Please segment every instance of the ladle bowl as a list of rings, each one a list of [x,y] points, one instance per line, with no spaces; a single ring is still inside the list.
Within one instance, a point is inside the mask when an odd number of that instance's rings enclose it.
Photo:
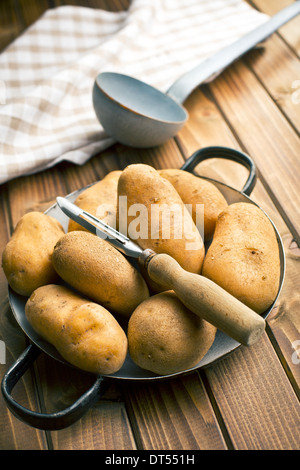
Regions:
[[[188,120],[188,113],[182,105],[185,100],[196,87],[221,71],[226,67],[273,33],[280,27],[300,13],[300,1],[298,0],[279,12],[270,19],[230,45],[224,48],[181,77],[164,93],[146,83],[121,73],[107,72],[100,73],[95,80],[93,90],[93,105],[97,117],[107,134],[118,142],[134,147],[153,147],[161,144],[170,138],[175,136]]]
[[[106,72],[99,74],[96,78],[93,91],[93,99],[95,112],[105,131],[117,141],[130,146],[137,147],[150,147],[161,144],[169,138],[175,135],[183,126],[188,118],[188,112],[179,104],[167,94],[163,93],[157,89],[143,82],[128,76],[122,74]]]

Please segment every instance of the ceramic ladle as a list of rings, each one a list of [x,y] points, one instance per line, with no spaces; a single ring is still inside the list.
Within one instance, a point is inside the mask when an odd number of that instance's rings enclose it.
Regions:
[[[188,118],[188,112],[181,104],[196,87],[213,76],[259,43],[267,38],[280,27],[300,13],[300,1],[298,0],[282,10],[267,21],[238,40],[223,49],[177,80],[169,89],[166,94],[143,82],[126,75],[110,72],[103,72],[96,77],[93,89],[93,103],[96,115],[106,133],[118,142],[134,147],[152,147],[161,144],[175,135],[184,125]]]

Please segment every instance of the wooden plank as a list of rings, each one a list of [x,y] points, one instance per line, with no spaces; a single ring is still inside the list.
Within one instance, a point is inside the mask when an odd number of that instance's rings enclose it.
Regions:
[[[23,31],[40,17],[49,6],[49,2],[47,0],[43,0],[38,2],[34,0],[8,0],[4,2],[0,2],[0,51],[4,50],[10,43],[20,35]]]
[[[247,152],[254,158],[265,186],[284,218],[296,240],[300,243],[300,200],[298,176],[300,169],[300,162],[299,158],[300,146],[299,138],[292,127],[288,123],[271,98],[243,62],[239,61],[229,68],[216,80],[210,86],[213,95],[234,132],[239,138]]]
[[[47,171],[38,173],[35,175],[21,177],[7,183],[8,199],[12,227],[10,228],[13,229],[19,220],[25,213],[36,210],[40,211],[44,211],[54,203],[57,195],[66,193],[66,188],[65,184],[61,179],[57,169],[52,169]]]
[[[294,349],[291,349],[292,345],[297,343],[299,324],[297,320],[296,308],[295,289],[299,275],[299,268],[297,265],[294,252],[297,248],[293,250],[289,248],[295,245],[293,238],[287,230],[283,228],[281,233],[285,241],[286,250],[288,275],[286,278],[283,294],[286,294],[285,298],[291,300],[282,301],[282,305],[275,309],[269,321],[276,338],[280,338],[280,348],[284,350],[284,356],[281,355],[283,363],[285,361],[284,357],[288,358],[288,364],[286,364],[286,369],[296,390],[298,391],[299,377],[299,372],[297,367],[297,360],[293,355]],[[283,80],[283,75],[280,70],[291,70],[289,66],[290,61],[286,61],[284,68],[276,68],[277,73]],[[268,74],[266,82],[271,89],[271,93],[275,95],[273,85],[274,76],[271,81]],[[264,59],[269,56],[262,55],[261,59],[260,76],[263,77],[262,69],[265,70]],[[292,118],[293,124],[299,120],[299,114],[296,109]],[[284,100],[283,107],[285,108],[286,101],[291,111],[291,101],[289,102],[287,97],[289,93]],[[272,52],[274,48],[274,44],[279,42],[275,37],[272,41]],[[294,59],[289,56],[289,60],[294,64]],[[257,65],[255,61],[254,67],[257,73]],[[282,99],[279,98],[279,104],[282,105]],[[288,78],[287,73],[284,84]],[[296,105],[293,105],[293,112]],[[271,63],[268,62],[267,68]],[[293,371],[292,375],[289,371]],[[279,86],[279,81],[276,85]]]
[[[281,356],[286,364],[286,371],[291,375],[289,371],[294,371],[293,381],[299,386],[299,372],[296,364],[292,362],[293,344],[298,339],[299,325],[297,305],[298,293],[300,289],[299,266],[299,252],[296,244],[293,240],[292,235],[270,197],[259,180],[251,196],[270,216],[279,231],[284,243],[286,259],[286,274],[283,289],[277,305],[269,318],[269,324],[272,331],[279,343],[279,349],[282,348]],[[230,129],[226,124],[212,99],[208,100],[208,93],[204,94],[203,89],[195,91],[186,104],[191,115],[191,120],[179,135],[180,144],[185,150],[185,154],[189,155],[205,142],[205,146],[221,144],[239,149],[239,144],[235,139]],[[238,189],[242,187],[247,171],[235,163],[212,160],[208,160],[198,165],[197,171],[203,176],[207,176],[226,183]],[[202,111],[209,108],[211,112]],[[285,339],[283,340],[283,331],[285,331]],[[213,136],[217,135],[217,141]],[[205,120],[202,116],[207,115]],[[212,132],[215,128],[216,133]]]
[[[89,0],[55,0],[57,6],[60,2],[60,4],[65,4],[77,6],[81,6],[85,7],[101,9],[111,11],[117,11],[124,10],[128,8],[130,4],[130,0]]]
[[[299,385],[300,381],[298,364],[294,349],[297,349],[297,342],[300,326],[298,318],[297,296],[296,292],[300,290],[299,277],[299,250],[296,243],[286,225],[280,216],[267,193],[259,182],[251,197],[265,209],[275,223],[279,230],[284,243],[287,268],[286,266],[287,273],[279,302],[269,317],[268,322],[270,327],[269,332],[277,347],[277,351],[285,367],[285,369],[297,393],[299,392]],[[227,181],[233,179],[232,171],[228,174],[223,164],[221,172],[218,165],[215,169],[212,164],[207,163],[206,173],[201,166],[201,173]],[[219,128],[218,133],[219,139],[223,139],[223,143],[226,142],[226,135],[221,133]],[[243,176],[241,172],[237,178],[242,180]],[[193,126],[196,127],[196,123],[193,119]],[[236,170],[239,174],[240,170],[235,166]],[[230,145],[230,140],[228,139],[227,145]],[[238,187],[237,183],[232,185]]]
[[[297,89],[300,88],[297,84],[297,78],[300,77],[300,64],[299,60],[296,56],[282,40],[278,35],[273,35],[265,44],[263,48],[255,50],[246,56],[245,62],[255,73],[260,82],[270,95],[296,132],[300,133],[300,106]]]
[[[0,2],[0,51],[7,47],[10,42],[19,34],[22,29],[22,25],[19,21],[15,11],[13,7],[13,2],[14,1],[10,0],[6,2]]]
[[[273,310],[268,320],[269,329],[269,335],[278,354],[284,366],[293,387],[300,398],[300,370],[299,366],[300,360],[300,340],[299,336],[300,326],[299,310],[300,306],[300,290],[299,275],[300,269],[299,265],[300,261],[300,250],[296,243],[292,238],[289,233],[285,232],[282,236],[285,248],[286,260],[286,273],[285,280],[280,298],[277,306]]]
[[[18,0],[14,2],[16,10],[24,29],[25,29],[33,23],[49,8],[49,4],[48,0],[39,0],[38,2],[35,0]]]
[[[159,381],[144,383],[136,383],[122,386],[124,393],[127,398],[126,404],[128,408],[136,439],[141,449],[150,450],[225,450],[227,446],[211,406],[207,393],[200,377],[195,373],[178,379],[171,379],[167,381]]]
[[[124,450],[128,451],[136,449],[133,437],[131,433],[126,411],[123,403],[111,402],[102,400],[87,413],[81,420],[77,422],[70,428],[63,430],[52,432],[52,437],[54,449],[59,450]]]
[[[111,171],[123,169],[128,165],[136,163],[142,163],[150,165],[156,168],[166,168],[172,166],[179,167],[185,162],[177,147],[174,140],[170,139],[167,143],[154,149],[134,149],[118,144],[99,154],[90,159],[85,165],[79,167],[70,163],[62,163],[56,167],[66,187],[65,194],[73,192],[99,180]]]
[[[142,163],[150,165],[157,169],[161,168],[180,167],[184,162],[182,155],[173,139],[169,139],[166,143],[157,147],[146,149],[133,149],[120,145],[116,146],[117,152],[117,156],[119,168],[124,169],[128,165],[138,163]]]
[[[299,34],[300,28],[300,17],[298,16],[282,27],[280,28],[279,33],[296,53],[299,55],[300,53],[300,38]],[[269,15],[273,15],[280,11],[280,10],[293,3],[293,0],[250,0],[250,2],[257,7],[260,11]]]
[[[6,47],[16,38],[29,26],[33,24],[47,9],[58,7],[64,5],[70,5],[101,9],[112,11],[118,11],[128,9],[130,2],[129,0],[116,0],[112,1],[98,0],[73,1],[63,0],[44,0],[40,1],[32,0],[8,0],[4,2],[0,2],[0,23],[1,27],[0,34],[0,52]]]
[[[206,372],[213,393],[235,449],[242,450],[299,450],[300,440],[299,426],[300,410],[299,402],[291,387],[279,361],[275,357],[273,349],[265,334],[263,339],[250,348],[242,347],[218,364],[210,368]]]
[[[239,148],[239,144],[220,112],[210,91],[207,85],[202,87],[194,91],[186,101],[185,105],[189,113],[189,119],[187,123],[178,134],[177,139],[179,145],[185,158],[189,157],[197,150],[204,147],[217,146]],[[242,165],[221,159],[212,159],[204,161],[196,167],[196,171],[203,176],[209,177],[228,184],[237,189],[241,190],[248,176],[248,171]]]
[[[278,307],[274,311],[277,329],[271,315],[268,324],[271,330],[270,334],[276,338],[279,353],[287,374],[296,391],[299,385],[299,374],[296,370],[297,366],[292,363],[292,352],[291,345],[299,337],[297,300],[300,287],[299,269],[297,261],[289,248],[292,239],[291,234],[260,181],[259,180],[251,196],[270,216],[279,230],[284,240],[290,240],[285,243],[287,262],[286,282],[278,303]],[[202,87],[191,95],[186,105],[191,115],[191,119],[177,137],[187,156],[201,145],[218,145],[231,146],[238,149],[243,142],[238,142],[222,116],[206,87]],[[246,173],[240,169],[239,165],[231,164],[236,174],[231,174],[231,168],[225,166],[225,162],[218,162],[213,160],[201,163],[196,170],[201,174],[223,181],[237,187],[242,186]],[[292,389],[288,384],[285,375],[284,384],[276,397],[277,407],[284,406],[291,401],[291,406],[295,406],[295,397]],[[245,388],[237,411],[236,404],[232,407],[231,415],[227,417],[229,428],[236,413],[247,414],[247,390]],[[281,383],[281,371],[275,354],[268,343],[264,342],[258,347],[265,348],[273,369],[273,361],[278,374],[275,383]],[[264,424],[259,425],[254,422],[248,434],[249,439],[253,439],[258,445],[269,445],[263,439],[259,438]],[[275,405],[266,401],[265,405],[261,404],[261,416],[268,415],[268,410]],[[245,445],[239,441],[238,426],[231,437],[236,447]],[[231,370],[222,369],[222,361],[218,367],[219,373],[225,377],[231,374]],[[224,404],[222,394],[218,393],[217,403],[222,412]],[[233,355],[233,364],[240,361],[241,351]],[[240,369],[240,378],[242,385],[247,379],[247,375]],[[228,383],[227,394],[233,394],[235,385]],[[273,438],[280,440],[283,430],[278,428],[278,435]],[[281,441],[288,447],[288,434]],[[214,394],[220,384],[211,384]],[[208,375],[210,383],[215,377],[212,371]],[[265,387],[265,384],[256,383],[254,388]],[[270,389],[267,395],[271,396],[273,387],[270,381]],[[249,357],[248,349],[243,349],[244,354]],[[256,377],[256,371],[254,365],[251,372]],[[252,446],[252,442],[246,442],[246,446]],[[290,326],[284,329],[284,322]],[[288,430],[287,421],[283,421]],[[255,355],[255,344],[252,349]],[[253,389],[249,387],[248,391]],[[210,370],[214,371],[214,367]]]
[[[51,449],[60,450],[88,450],[121,449],[132,450],[136,448],[135,442],[127,414],[119,388],[119,384],[112,382],[107,390],[81,419],[68,428],[48,433],[48,440]],[[95,376],[74,369],[61,364],[44,354],[38,362],[39,386],[43,399],[43,405],[48,413],[64,409],[72,404],[87,390],[92,386],[95,380]]]

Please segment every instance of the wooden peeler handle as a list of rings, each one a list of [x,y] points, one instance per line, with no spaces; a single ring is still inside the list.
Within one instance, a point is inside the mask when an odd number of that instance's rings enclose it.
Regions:
[[[252,310],[215,283],[201,275],[188,272],[183,269],[173,258],[166,254],[157,254],[148,252],[148,256],[145,260],[145,266],[151,279],[169,290],[173,290],[181,301],[187,308],[225,333],[240,343],[249,346],[255,343],[260,337],[265,329],[265,320]]]

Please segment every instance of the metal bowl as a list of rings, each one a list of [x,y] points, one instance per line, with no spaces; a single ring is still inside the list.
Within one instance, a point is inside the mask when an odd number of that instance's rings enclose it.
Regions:
[[[34,412],[23,407],[12,398],[11,391],[19,379],[42,351],[57,360],[69,366],[74,367],[64,360],[54,347],[39,336],[30,325],[25,315],[25,304],[28,298],[18,295],[9,287],[9,302],[14,315],[18,323],[31,342],[29,346],[4,376],[2,383],[2,392],[8,407],[19,419],[32,426],[41,429],[60,429],[72,424],[82,416],[102,394],[104,389],[109,381],[114,380],[147,381],[162,380],[176,377],[183,374],[187,374],[197,369],[207,367],[222,359],[239,347],[240,343],[218,330],[212,347],[197,365],[193,368],[169,375],[161,376],[136,366],[128,355],[121,369],[114,374],[106,376],[98,376],[92,387],[73,404],[69,407],[57,413],[47,414]],[[249,171],[248,178],[241,192],[225,184],[210,178],[198,176],[213,183],[221,192],[229,204],[240,202],[246,202],[259,206],[249,197],[256,183],[256,169],[253,160],[247,155],[239,151],[225,147],[209,147],[196,151],[180,169],[192,172],[201,161],[211,158],[223,158],[235,161],[245,166]],[[285,271],[285,259],[282,241],[277,229],[271,220],[276,234],[280,256],[281,273],[279,289],[273,303],[261,316],[266,319],[276,302],[282,287]],[[45,212],[57,219],[67,231],[69,219],[63,213],[56,203]],[[85,187],[66,196],[73,203],[80,193],[86,189]]]

